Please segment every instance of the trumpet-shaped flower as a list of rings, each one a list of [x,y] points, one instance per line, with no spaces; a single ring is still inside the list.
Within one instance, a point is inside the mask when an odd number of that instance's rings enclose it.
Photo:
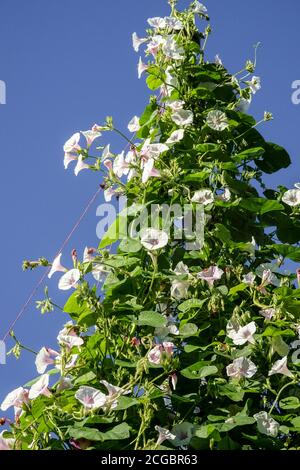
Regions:
[[[171,110],[175,112],[176,111],[182,110],[185,104],[186,103],[182,100],[173,100],[175,101],[170,101],[166,102],[166,104]]]
[[[98,138],[103,134],[99,131],[95,130],[90,129],[92,130],[83,131],[81,132],[84,137],[85,137],[87,143],[87,147],[90,147],[94,141],[94,140]]]
[[[49,385],[49,375],[47,374],[43,374],[45,375],[41,375],[37,382],[35,382],[34,386],[33,384],[29,391],[29,399],[34,399],[42,395],[49,397],[51,396],[51,393],[48,387]]]
[[[141,57],[139,58],[138,67],[138,78],[140,79],[143,73],[148,69],[148,65],[143,62]]]
[[[210,285],[208,286],[213,287],[215,281],[219,280],[220,279],[224,273],[225,272],[216,266],[210,266],[210,267],[198,273],[197,276],[200,279],[205,281]]]
[[[273,318],[276,312],[277,311],[273,308],[267,308],[269,309],[264,309],[259,311],[259,312],[265,319],[270,320]]]
[[[184,59],[184,55],[185,51],[183,47],[178,45],[176,41],[173,36],[168,36],[164,43],[162,47],[163,52],[167,58],[174,60],[180,60]]]
[[[78,176],[79,172],[85,169],[89,169],[90,167],[91,166],[85,163],[84,163],[82,155],[81,154],[78,158],[77,163],[75,167],[74,172],[75,176]]]
[[[161,344],[159,344],[155,346],[148,352],[147,356],[150,363],[157,365],[161,364],[162,360],[166,357],[170,357],[173,355],[174,349],[174,344],[171,342],[164,342]]]
[[[79,281],[80,277],[80,271],[77,269],[72,269],[68,271],[60,278],[59,282],[58,287],[61,290],[68,290],[72,288],[76,288],[77,286],[77,282]]]
[[[57,340],[60,345],[65,347],[69,350],[76,346],[77,347],[81,346],[84,342],[82,338],[78,336],[73,326],[72,322],[68,323],[64,326],[64,327],[59,333],[57,337]]]
[[[280,424],[276,421],[265,411],[261,411],[261,412],[255,414],[253,417],[256,421],[259,432],[268,436],[275,437],[278,435]]]
[[[157,446],[161,445],[165,440],[174,440],[176,437],[176,435],[172,433],[167,429],[163,428],[159,426],[155,426],[155,429],[158,433]]]
[[[178,262],[174,269],[174,273],[179,276],[180,275],[187,275],[189,274],[189,270],[188,266],[181,261],[179,262]]]
[[[190,284],[186,281],[182,281],[176,279],[172,281],[171,288],[171,297],[172,297],[177,300],[179,300],[184,299],[188,297],[188,289]]]
[[[139,118],[138,116],[134,116],[130,121],[128,125],[128,127],[129,131],[133,133],[138,131],[140,128]]]
[[[218,110],[214,110],[212,111],[211,111],[207,114],[206,123],[210,128],[214,130],[219,132],[223,131],[229,127],[228,120],[226,114],[223,112]]]
[[[78,390],[75,395],[75,398],[83,405],[86,410],[94,410],[100,408],[104,406],[106,402],[106,395],[100,391],[92,387],[86,386],[81,386]]]
[[[300,190],[298,189],[291,189],[284,193],[283,198],[282,196],[282,201],[286,204],[292,207],[294,207],[300,205]]]
[[[63,266],[62,266],[60,262],[62,254],[61,252],[54,260],[52,264],[51,268],[48,275],[48,278],[51,278],[54,273],[57,272],[65,272],[68,270]]]
[[[56,363],[56,360],[59,355],[59,353],[49,348],[43,347],[39,352],[36,357],[35,363],[37,370],[38,374],[44,374],[45,370],[47,369],[48,365],[52,365]]]
[[[111,201],[113,196],[118,193],[117,192],[117,191],[111,187],[107,188],[104,192],[104,198],[106,202],[110,202]]]
[[[161,46],[165,43],[165,39],[160,35],[155,35],[153,36],[152,37],[150,42],[149,42],[146,50],[147,52],[152,54],[155,58]]]
[[[255,322],[251,322],[243,327],[240,327],[234,335],[233,333],[231,337],[232,339],[234,344],[237,345],[242,345],[248,342],[252,343],[252,345],[255,341],[253,337],[256,331],[256,326]]]
[[[164,231],[152,228],[147,228],[142,231],[141,236],[141,243],[146,249],[150,251],[157,250],[162,248],[168,244],[168,236],[166,232]]]
[[[193,122],[193,112],[189,110],[186,110],[182,109],[173,113],[171,117],[172,119],[177,125],[182,126],[187,126],[192,124]]]
[[[105,160],[113,157],[114,156],[113,153],[110,152],[110,144],[109,144],[105,146],[102,153],[102,160]]]
[[[206,15],[207,11],[207,8],[201,3],[197,0],[193,3],[192,7],[192,11],[195,13],[203,15]]]
[[[166,27],[166,23],[165,18],[159,17],[152,17],[154,18],[149,18],[147,21],[149,25],[155,29],[163,29]]]
[[[64,156],[64,167],[66,170],[71,162],[76,160],[76,162],[78,157],[73,155],[74,154],[69,153],[65,153]]]
[[[197,203],[202,204],[205,206],[214,202],[214,196],[212,191],[208,189],[204,189],[195,192],[191,200],[192,202],[196,202]]]
[[[184,138],[184,129],[179,129],[174,131],[173,131],[170,136],[166,142],[166,144],[174,144],[180,141]]]
[[[293,377],[293,376],[292,372],[288,369],[287,364],[287,356],[286,356],[281,359],[276,361],[273,365],[268,375],[270,376],[275,374],[279,374],[284,375],[288,377]]]
[[[65,153],[70,153],[79,151],[81,148],[79,145],[80,137],[80,133],[78,132],[74,134],[65,142],[63,149]]]
[[[182,21],[177,19],[173,17],[166,17],[164,18],[166,27],[170,28],[170,29],[179,31],[180,30],[183,28],[183,24]]]
[[[250,272],[243,276],[242,281],[245,285],[246,284],[250,286],[253,286],[256,278],[256,275],[252,272]]]
[[[3,436],[6,431],[2,431],[0,434],[0,451],[6,451],[13,450],[15,446],[15,439],[11,438],[6,438]]]
[[[159,170],[158,170],[154,167],[154,163],[155,163],[153,158],[149,158],[146,162],[143,167],[142,182],[143,183],[145,184],[151,176],[152,177],[160,177],[161,175]]]
[[[136,32],[135,31],[132,35],[132,40],[133,50],[134,48],[135,52],[138,52],[140,47],[143,43],[147,42],[148,39],[146,38],[139,38]]]
[[[124,151],[123,150],[121,154],[118,154],[113,163],[113,170],[114,174],[120,178],[124,175],[127,175],[129,171],[129,164],[126,162],[125,157]]]
[[[6,396],[1,405],[1,411],[5,411],[11,407],[19,408],[23,408],[22,407],[24,403],[28,403],[28,393],[29,393],[28,389],[22,388],[24,387],[20,387],[12,391]]]
[[[249,359],[245,357],[240,357],[236,359],[231,364],[226,367],[227,376],[238,379],[245,377],[246,378],[250,378],[254,376],[257,371],[257,368],[255,364]]]
[[[261,89],[261,81],[260,77],[254,76],[253,76],[251,80],[251,81],[246,82],[250,88],[253,94],[256,94],[257,91]]]

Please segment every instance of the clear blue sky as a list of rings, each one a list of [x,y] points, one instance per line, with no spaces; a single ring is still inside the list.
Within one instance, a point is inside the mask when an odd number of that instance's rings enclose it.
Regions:
[[[7,83],[7,104],[0,107],[1,172],[0,176],[1,226],[1,287],[0,332],[2,336],[31,290],[41,272],[21,272],[22,259],[43,256],[51,259],[87,202],[101,181],[99,175],[84,171],[76,178],[71,170],[66,172],[63,168],[63,143],[75,131],[88,129],[95,122],[102,122],[106,115],[113,115],[117,125],[124,130],[132,115],[141,113],[148,99],[148,94],[144,81],[137,80],[136,67],[138,56],[131,48],[131,32],[136,31],[142,36],[148,17],[168,14],[167,0],[100,1],[96,0],[0,0],[0,79]],[[240,70],[246,59],[253,57],[253,43],[263,42],[259,52],[257,74],[262,77],[263,88],[256,96],[250,111],[259,119],[265,110],[274,112],[275,120],[262,130],[264,136],[286,147],[292,156],[293,167],[267,178],[270,185],[284,184],[291,186],[300,179],[299,153],[300,107],[291,104],[291,82],[300,78],[299,55],[299,24],[300,4],[294,1],[254,0],[250,3],[238,0],[207,0],[206,4],[212,20],[213,31],[208,48],[209,58],[219,53],[231,73]],[[28,346],[38,350],[44,345],[55,347],[57,331],[68,318],[60,312],[41,316],[33,303],[15,328],[16,335]],[[9,391],[36,376],[33,356],[25,352],[19,362],[10,357],[6,366],[0,366],[0,400]],[[96,203],[63,254],[63,263],[70,266],[69,253],[73,247],[77,248],[80,256],[85,245],[92,246],[96,244]],[[57,293],[57,276],[49,283],[50,293],[62,305],[66,296]],[[123,142],[109,134],[114,152],[121,150]],[[178,5],[184,7],[189,2],[182,0]]]

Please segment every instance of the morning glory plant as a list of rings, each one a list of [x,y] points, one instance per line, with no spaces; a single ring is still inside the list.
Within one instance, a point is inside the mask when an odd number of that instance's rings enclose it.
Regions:
[[[43,312],[49,314],[58,307],[71,318],[57,336],[57,344],[41,345],[38,353],[32,352],[38,375],[26,384],[16,384],[16,389],[9,393],[1,405],[2,413],[14,406],[14,421],[3,418],[10,428],[0,434],[0,450],[71,450],[132,449],[245,450],[287,450],[300,448],[300,364],[294,347],[300,337],[300,304],[299,271],[292,273],[284,269],[285,260],[300,261],[300,183],[293,188],[267,188],[263,177],[290,166],[289,154],[279,145],[266,141],[258,129],[273,118],[267,111],[258,122],[247,113],[263,82],[255,74],[256,61],[247,61],[242,71],[230,73],[218,55],[212,62],[206,56],[206,45],[211,32],[207,7],[196,0],[185,10],[180,10],[176,0],[170,0],[170,13],[167,17],[154,16],[148,19],[145,33],[132,32],[132,47],[137,56],[137,79],[145,77],[150,93],[149,102],[140,114],[134,109],[127,130],[118,129],[112,116],[85,131],[75,132],[64,144],[64,167],[79,177],[82,170],[96,171],[102,175],[101,187],[107,203],[126,196],[129,226],[136,227],[141,223],[143,209],[155,204],[157,208],[188,205],[193,216],[200,207],[203,212],[204,240],[190,249],[190,237],[185,229],[180,239],[174,235],[184,218],[170,212],[172,230],[168,230],[166,219],[158,210],[154,224],[148,211],[144,217],[147,223],[138,237],[132,229],[123,234],[123,212],[106,232],[98,247],[82,247],[82,259],[74,250],[70,264],[64,252],[52,260],[25,261],[24,269],[49,268],[48,278],[57,277],[57,289],[67,292],[64,306],[56,305],[46,290],[46,299],[36,303]],[[116,133],[123,137],[125,148],[113,149],[110,144],[102,145],[102,136]],[[17,342],[13,351],[18,356],[24,347],[11,333]]]

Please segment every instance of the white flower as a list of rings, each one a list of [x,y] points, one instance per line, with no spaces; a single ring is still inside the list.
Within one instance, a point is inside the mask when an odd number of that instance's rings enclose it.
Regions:
[[[166,104],[171,110],[175,112],[180,110],[184,108],[185,102],[182,100],[173,100],[175,101],[170,101],[166,102]]]
[[[106,202],[110,202],[111,201],[113,196],[117,193],[112,187],[110,187],[105,190],[104,191],[104,198]]]
[[[187,126],[192,124],[193,122],[193,112],[189,110],[186,110],[182,109],[175,112],[171,115],[172,120],[178,125],[181,126]]]
[[[90,167],[91,166],[85,163],[84,163],[82,155],[81,154],[78,158],[77,163],[74,170],[75,176],[78,176],[79,172],[85,169],[89,169]]]
[[[74,134],[65,142],[63,149],[65,153],[69,153],[76,152],[81,149],[80,145],[79,147],[80,133],[78,132]]]
[[[229,127],[229,125],[227,117],[225,113],[221,111],[217,110],[212,110],[214,111],[211,111],[207,114],[206,123],[210,128],[216,131],[223,131]]]
[[[180,141],[184,138],[184,129],[180,129],[173,131],[170,136],[166,142],[166,144],[172,144],[176,143]]]
[[[85,138],[87,143],[87,147],[90,147],[96,138],[100,137],[103,134],[99,131],[95,130],[89,130],[85,131],[81,131],[82,134]]]
[[[165,356],[170,357],[173,355],[174,348],[174,344],[171,342],[164,342],[161,344],[159,344],[155,346],[148,352],[147,356],[150,363],[157,365],[161,364],[162,360]]]
[[[114,156],[110,151],[110,144],[108,144],[108,146],[107,144],[103,150],[102,155],[102,160],[105,160],[113,157]]]
[[[166,144],[162,143],[150,143],[149,139],[147,139],[144,143],[140,153],[143,160],[153,158],[155,159],[158,158],[160,154],[164,152],[169,150],[169,148]]]
[[[92,271],[92,275],[97,282],[101,282],[104,281],[108,273],[108,271],[105,265],[101,264],[96,264],[95,266],[94,264]]]
[[[69,153],[65,153],[64,156],[64,168],[67,169],[70,163],[73,161],[77,160],[77,156],[72,155],[74,154]]]
[[[169,97],[174,90],[174,89],[178,88],[179,84],[177,77],[173,75],[172,71],[173,73],[172,67],[168,66],[165,72],[166,76],[166,89],[163,91],[167,92],[165,94]]]
[[[226,371],[228,376],[230,377],[239,379],[243,377],[250,378],[254,376],[257,371],[257,368],[253,362],[245,357],[240,357],[236,359],[231,364],[226,367]]]
[[[214,196],[212,191],[208,189],[204,189],[195,192],[191,200],[193,202],[199,203],[204,205],[205,206],[214,202]]]
[[[172,429],[172,433],[177,437],[173,440],[173,445],[177,447],[186,446],[189,444],[193,436],[195,427],[192,423],[187,422],[183,422],[174,426]]]
[[[207,9],[203,4],[196,0],[193,4],[192,7],[192,11],[195,13],[205,15],[207,13]]]
[[[300,190],[300,183],[295,183],[294,185],[296,188]]]
[[[284,375],[288,377],[293,377],[293,376],[292,372],[288,369],[287,364],[287,356],[286,356],[281,359],[276,361],[273,365],[268,375],[270,376],[275,374],[279,374]]]
[[[266,319],[271,320],[275,314],[276,312],[277,311],[273,308],[267,308],[269,309],[264,309],[259,311],[260,314]]]
[[[213,287],[214,282],[220,279],[222,279],[221,278],[223,274],[225,272],[216,266],[212,266],[198,273],[197,276],[199,279],[204,280],[208,283],[210,287]]]
[[[216,54],[215,59],[215,64],[218,65],[222,66],[223,64],[221,59],[219,55],[220,54]]]
[[[122,153],[117,155],[113,163],[113,170],[114,174],[120,178],[124,175],[127,175],[129,171],[129,166],[128,162],[126,162],[124,154],[124,151],[122,151]]]
[[[48,388],[49,382],[49,375],[47,374],[43,374],[45,375],[41,375],[37,382],[35,382],[34,386],[33,384],[29,391],[29,399],[34,399],[41,395],[43,395],[47,397],[51,397],[51,393]]]
[[[261,89],[261,81],[260,77],[254,76],[253,76],[251,80],[251,81],[246,82],[249,86],[253,94],[256,94],[257,91]]]
[[[253,417],[257,422],[257,424],[259,432],[268,436],[276,437],[278,435],[278,431],[280,426],[280,424],[271,417],[267,412],[263,411],[260,412],[255,414]]]
[[[147,160],[143,167],[142,182],[143,183],[145,184],[151,176],[152,177],[160,177],[161,175],[159,171],[154,166],[154,160],[155,159],[151,158]]]
[[[73,388],[72,378],[70,377],[62,377],[59,382],[56,389],[57,392],[61,392],[65,390],[68,390]]]
[[[69,350],[71,350],[74,346],[78,347],[82,345],[84,341],[83,340],[83,339],[78,336],[72,322],[68,322],[64,327],[63,329],[59,331],[59,333],[57,337],[57,340],[60,345],[65,347]]]
[[[240,327],[236,333],[231,335],[232,340],[235,345],[242,345],[248,342],[252,343],[252,345],[255,341],[253,337],[256,331],[256,326],[255,322],[251,322],[243,327]]]
[[[80,271],[77,269],[71,269],[62,276],[59,281],[58,288],[61,290],[68,290],[73,287],[74,288],[78,287],[77,286],[77,282],[79,281],[80,277]]]
[[[81,386],[78,390],[75,395],[75,397],[82,405],[83,403],[84,408],[88,410],[92,410],[97,409],[104,406],[107,398],[105,394],[98,390],[92,387],[86,386]]]
[[[177,275],[182,275],[189,274],[189,270],[188,266],[181,261],[175,266],[174,271],[174,273]]]
[[[171,297],[172,297],[177,300],[179,300],[184,299],[188,297],[188,293],[189,283],[186,281],[176,280],[176,279],[172,281],[171,288]]]
[[[56,363],[56,360],[59,355],[59,353],[51,349],[44,347],[39,351],[39,352],[36,357],[35,362],[36,367],[39,374],[43,374],[49,365],[52,365]]]
[[[174,440],[176,437],[176,435],[171,433],[170,431],[166,429],[159,426],[155,426],[155,429],[159,434],[157,442],[157,446],[161,444],[166,440]]]
[[[141,57],[139,58],[138,67],[138,78],[140,79],[143,73],[144,72],[148,69],[148,65],[143,62]]]
[[[166,27],[167,27],[174,30],[180,30],[183,28],[183,24],[182,21],[177,19],[173,17],[166,17],[164,18]]]
[[[139,48],[143,43],[147,42],[147,38],[139,38],[136,32],[135,31],[132,35],[132,44],[135,51],[136,52],[140,51],[139,50]]]
[[[150,251],[155,250],[162,248],[168,244],[168,236],[166,232],[161,230],[159,230],[152,228],[148,228],[142,231],[141,239],[141,243],[146,249]]]
[[[24,403],[28,403],[28,390],[23,388],[24,387],[20,387],[12,391],[6,396],[1,405],[1,411],[5,411],[11,407],[19,408],[23,408],[22,407]]]
[[[2,431],[0,434],[0,451],[6,451],[13,450],[15,446],[15,439],[11,438],[4,438],[3,436],[6,431]]]
[[[165,39],[160,35],[155,35],[153,36],[152,36],[151,40],[148,44],[146,51],[150,53],[151,53],[155,58],[161,46],[165,43]]]
[[[253,272],[250,272],[243,276],[242,281],[245,285],[246,284],[248,285],[253,287],[256,276]]]
[[[176,41],[173,36],[168,36],[164,43],[162,47],[163,52],[167,58],[175,60],[180,60],[184,59],[184,52],[185,52],[183,47],[178,45]]]
[[[138,116],[134,116],[129,123],[128,126],[129,131],[133,133],[138,131],[140,129],[139,118]]]
[[[149,25],[155,29],[164,29],[166,26],[165,18],[157,17],[152,17],[154,18],[149,18],[147,21]]]
[[[298,189],[291,189],[284,193],[283,198],[282,196],[282,201],[286,204],[292,207],[300,205],[300,190]]]
[[[48,278],[51,278],[54,273],[57,272],[65,272],[68,270],[63,266],[62,266],[60,262],[62,254],[61,252],[54,260],[52,264],[51,270],[49,271]]]

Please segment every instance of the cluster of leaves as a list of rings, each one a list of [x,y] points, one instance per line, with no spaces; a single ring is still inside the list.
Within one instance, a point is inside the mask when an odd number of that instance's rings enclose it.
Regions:
[[[117,244],[116,253],[109,252],[106,247],[119,240],[112,229],[122,225],[122,214],[103,238],[93,261],[77,265],[83,277],[63,309],[71,318],[84,343],[71,351],[78,354],[77,365],[60,373],[71,378],[73,388],[61,389],[54,384],[49,397],[41,395],[23,406],[23,412],[6,436],[14,438],[16,447],[23,449],[72,449],[74,445],[86,449],[140,449],[186,447],[192,449],[299,449],[300,415],[299,363],[292,354],[292,343],[298,339],[300,291],[295,285],[295,275],[281,270],[285,259],[300,261],[300,225],[297,210],[281,202],[286,188],[267,189],[262,181],[263,173],[274,173],[290,164],[289,156],[283,148],[265,140],[258,131],[255,119],[241,111],[240,104],[251,97],[250,77],[255,65],[248,61],[244,70],[232,76],[221,63],[210,63],[204,60],[204,49],[210,28],[201,33],[197,30],[193,6],[180,13],[171,1],[172,17],[181,21],[185,27],[173,33],[179,46],[184,49],[184,59],[168,59],[160,49],[146,70],[148,87],[154,91],[169,88],[168,94],[153,94],[140,119],[136,137],[140,142],[131,144],[138,153],[146,140],[165,142],[177,128],[166,102],[180,100],[193,114],[193,122],[184,128],[184,137],[156,159],[155,164],[161,175],[142,183],[139,171],[126,184],[111,171],[105,180],[105,188],[117,184],[119,194],[126,195],[131,221],[135,220],[141,208],[151,204],[190,204],[193,193],[208,188],[214,195],[214,201],[205,205],[204,243],[202,249],[186,250],[185,240],[174,240],[153,254],[139,240],[128,237]],[[126,390],[111,407],[86,410],[74,395],[82,385],[101,390],[100,380],[105,380]],[[240,358],[251,361],[258,368],[254,375],[229,377],[228,366]],[[101,292],[84,279],[98,262],[108,271]],[[234,321],[241,327],[255,321],[255,334],[237,344],[229,332]],[[148,359],[151,349],[167,341],[173,344],[172,354],[162,353],[158,364]],[[227,124],[222,131],[211,128],[206,118],[213,111],[225,113]],[[210,284],[196,274],[214,266],[220,267],[224,274]],[[274,364],[286,357],[286,368],[269,374]],[[171,74],[177,81],[171,91],[166,77]],[[179,282],[180,294],[171,294],[174,282]],[[230,198],[217,198],[225,188],[230,191]],[[178,263],[185,267],[185,272],[173,272]],[[203,8],[199,15],[201,21],[209,20]],[[254,417],[264,411],[262,422]],[[251,283],[244,279],[253,272]]]

